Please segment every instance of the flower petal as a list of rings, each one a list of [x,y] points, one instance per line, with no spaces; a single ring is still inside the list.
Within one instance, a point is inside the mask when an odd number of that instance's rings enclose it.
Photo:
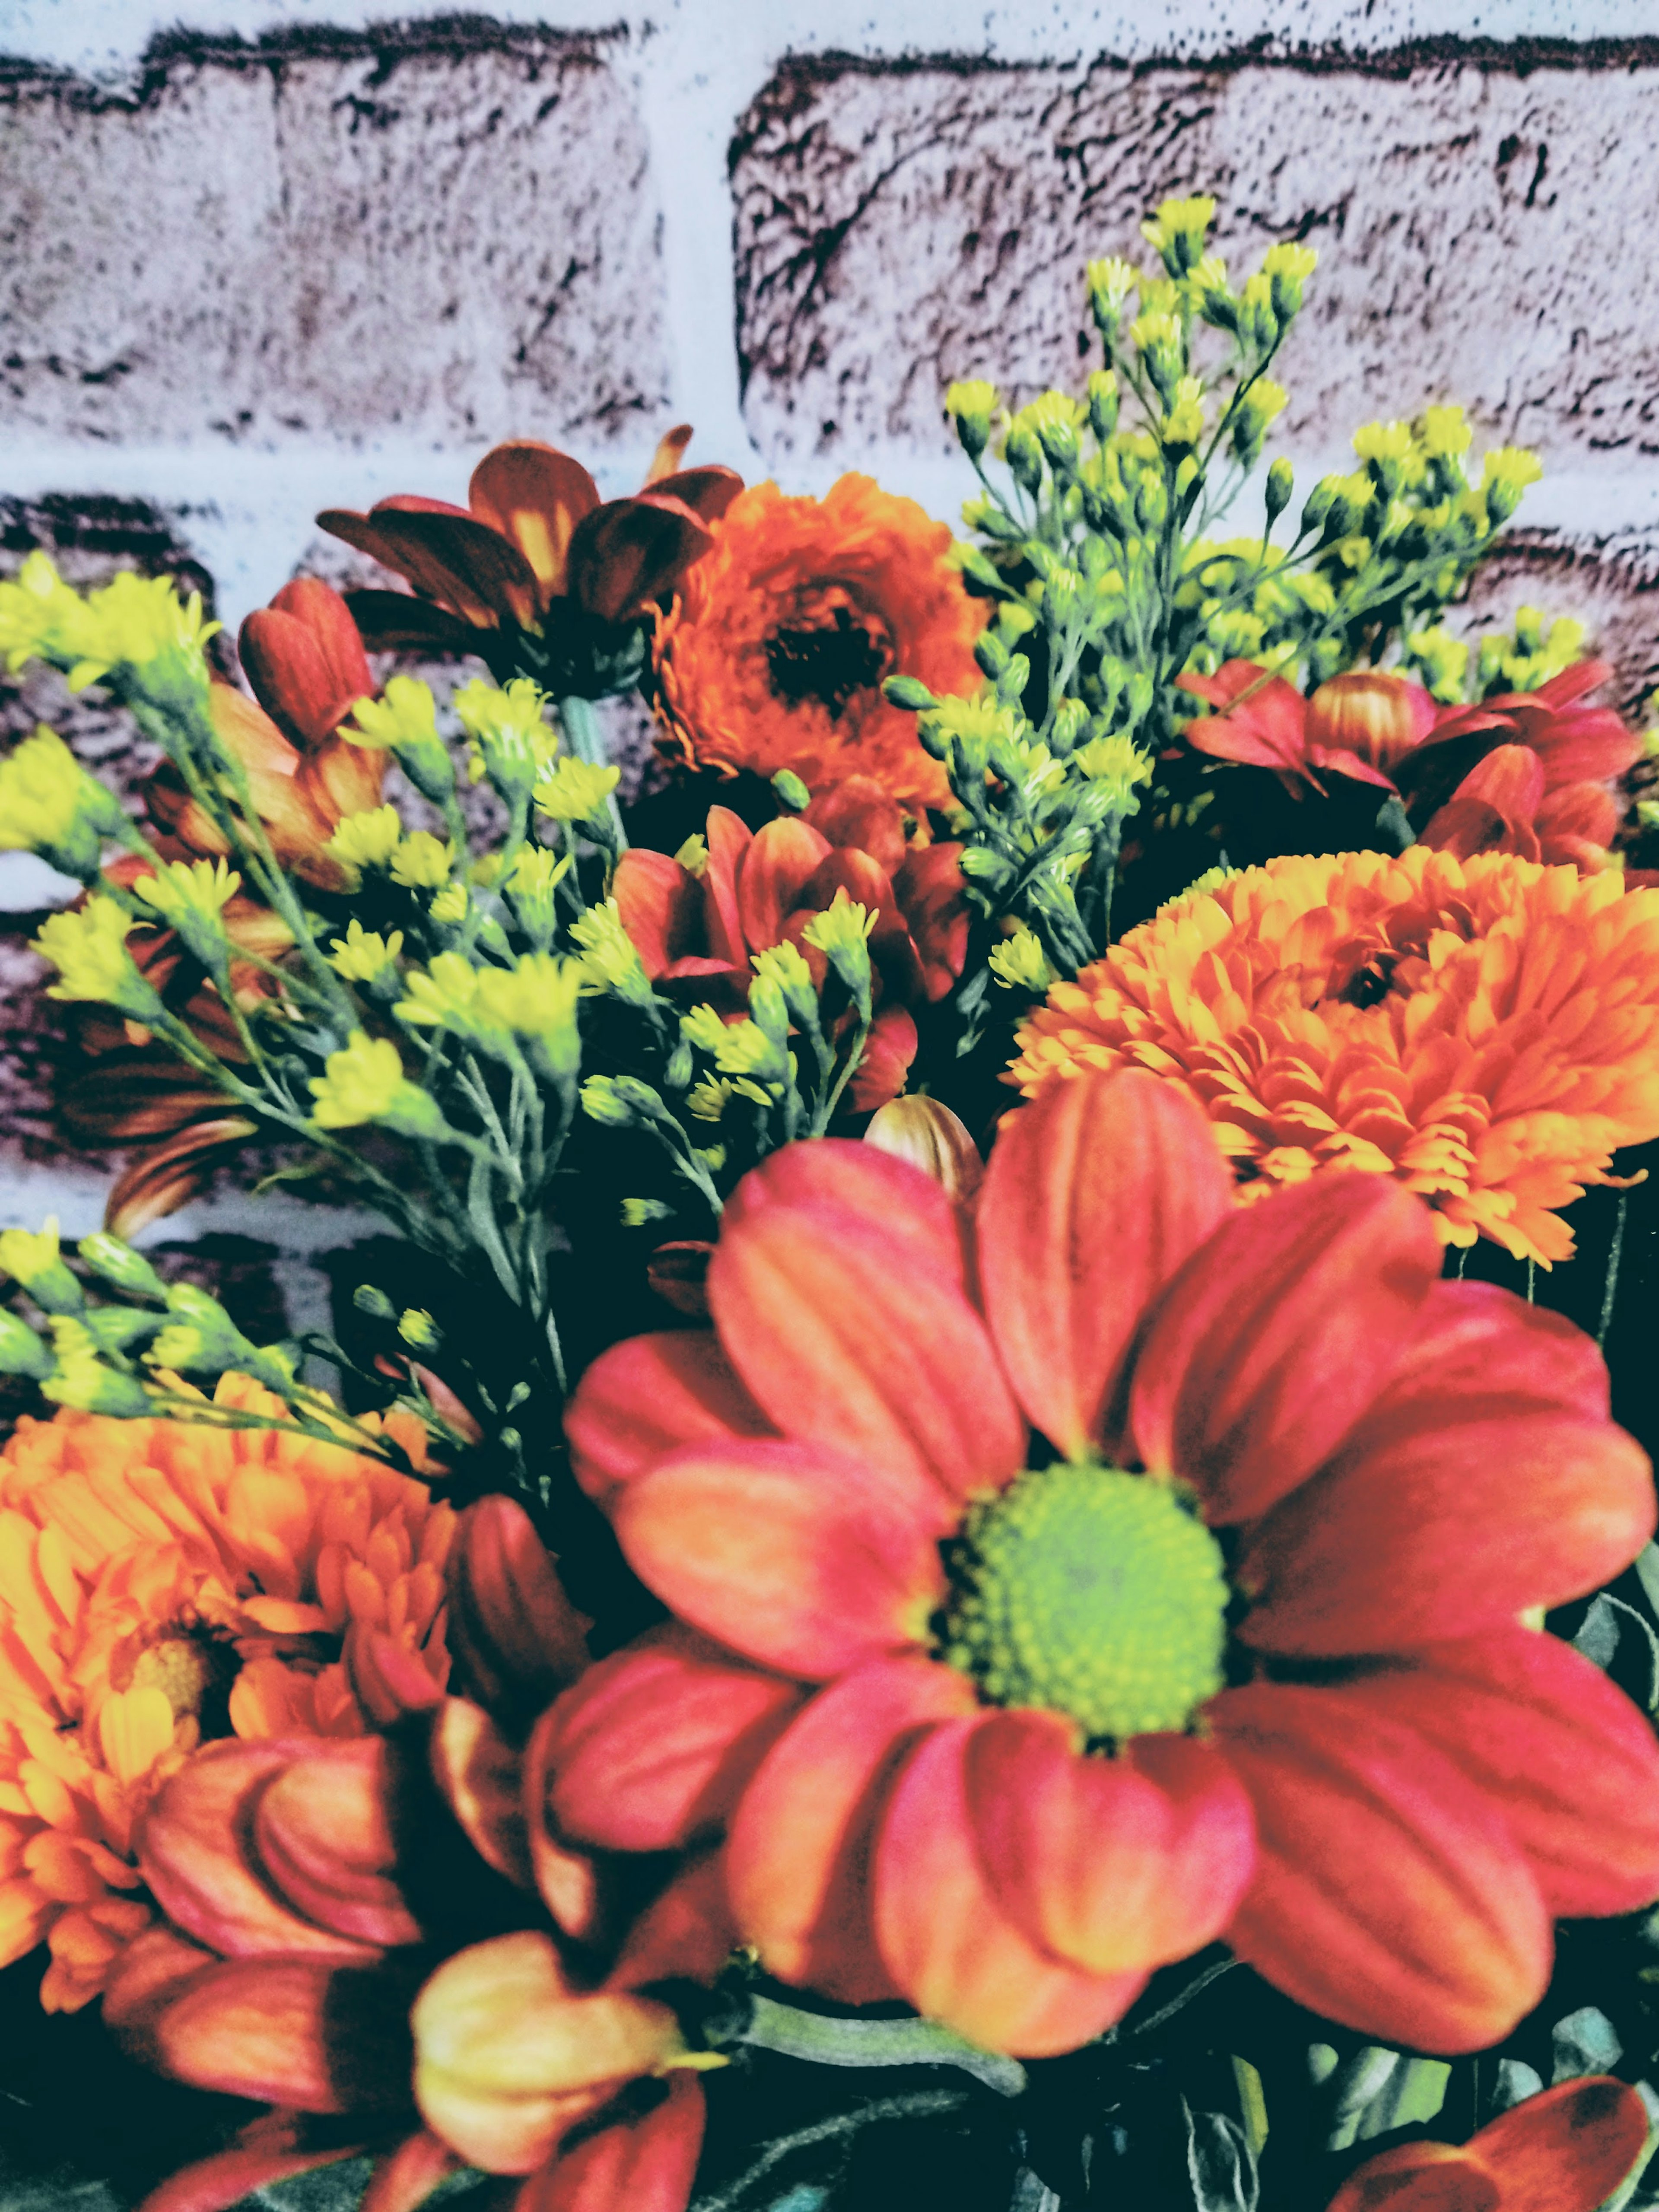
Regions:
[[[540,441],[514,440],[496,446],[476,465],[469,486],[469,507],[477,519],[510,541],[526,561],[541,588],[541,605],[567,592],[570,540],[578,523],[599,506],[599,495],[592,477],[575,459]]]
[[[1632,2172],[1645,2146],[1650,2124],[1645,2101],[1634,2087],[1603,2075],[1565,2081],[1508,2110],[1480,2131],[1473,2145],[1499,2184],[1503,2212],[1594,2212]]]
[[[606,1899],[602,1897],[598,1869],[592,1855],[567,1843],[556,1833],[549,1815],[550,1778],[549,1748],[552,1737],[553,1708],[548,1708],[532,1729],[522,1754],[520,1803],[533,1883],[558,1929],[580,1942],[592,1943],[601,1936]]]
[[[1441,1250],[1427,1207],[1387,1179],[1356,1174],[1315,1180],[1233,1215],[1189,1260],[1154,1310],[1131,1382],[1130,1422],[1145,1464],[1174,1471],[1198,1487],[1207,1520],[1222,1523],[1256,1516],[1316,1470],[1382,1390],[1416,1329],[1421,1308],[1440,1272]]]
[[[514,1704],[537,1713],[590,1663],[585,1632],[592,1624],[570,1605],[550,1555],[522,1505],[499,1493],[477,1501],[459,1516],[445,1569],[450,1601],[447,1642],[478,1698],[493,1711]]]
[[[681,1871],[631,1924],[606,1980],[606,1987],[623,1990],[642,1988],[664,1980],[689,1978],[712,1985],[739,1943],[726,1889],[723,1853],[716,1851],[684,1863]]]
[[[251,2142],[209,2155],[175,2172],[142,2200],[137,2212],[225,2212],[273,2184],[358,2155],[359,2146],[347,2144],[317,2149],[299,2148],[297,2126],[288,2148],[278,2139]]]
[[[570,593],[588,614],[605,623],[627,622],[651,612],[653,603],[672,590],[682,574],[708,550],[713,539],[708,526],[688,506],[658,489],[605,503],[583,518],[572,537],[569,557]]]
[[[919,1738],[937,1723],[975,1711],[977,1701],[966,1679],[924,1658],[879,1659],[820,1692],[791,1725],[757,1771],[732,1819],[726,1856],[727,1886],[739,1934],[757,1947],[766,1969],[788,1983],[811,1986],[842,2002],[860,2003],[893,1997],[897,1992],[873,1947],[867,1888],[873,1827],[894,1774]]]
[[[1541,1997],[1552,1966],[1551,1923],[1537,1883],[1492,1798],[1416,1732],[1352,1699],[1343,1689],[1260,1682],[1224,1692],[1206,1708],[1217,1743],[1237,1771],[1255,1807],[1258,1870],[1226,1936],[1233,1949],[1298,2003],[1381,2040],[1452,2054],[1483,2048],[1504,2036]]]
[[[702,2146],[706,2111],[704,2091],[696,2075],[678,2070],[671,2078],[665,2098],[641,2116],[622,2115],[529,2178],[514,2198],[511,2212],[686,2212]]]
[[[486,1711],[468,1700],[452,1697],[444,1698],[428,1739],[432,1776],[467,1841],[484,1863],[520,1887],[530,1888],[532,1878],[521,1795],[521,1759]]]
[[[742,932],[750,951],[763,951],[782,942],[784,921],[797,902],[802,889],[832,848],[827,838],[799,817],[781,817],[763,825],[743,856],[735,882]]]
[[[548,1747],[551,1808],[561,1831],[576,1840],[611,1850],[641,1851],[678,1850],[724,1820],[762,1759],[801,1702],[802,1692],[789,1680],[740,1666],[694,1632],[674,1623],[651,1632],[591,1669],[553,1705]]]
[[[586,1492],[604,1505],[646,1468],[688,1444],[776,1434],[742,1385],[713,1332],[680,1330],[632,1338],[605,1351],[587,1368],[565,1414],[565,1426],[576,1478]]]
[[[723,465],[707,464],[684,470],[647,474],[647,483],[651,490],[676,499],[688,507],[707,524],[717,522],[744,488],[744,480],[737,471]]]
[[[1376,1414],[1412,1402],[1426,1413],[1430,1400],[1440,1421],[1534,1407],[1559,1410],[1591,1420],[1608,1418],[1611,1389],[1606,1363],[1594,1340],[1570,1320],[1492,1284],[1442,1280],[1433,1285],[1420,1311],[1419,1328],[1372,1412]]]
[[[1054,1712],[1006,1711],[988,1716],[971,1732],[966,1754],[967,1800],[980,1861],[1000,1907],[1034,1945],[1096,1975],[1139,1972],[1186,1956],[1221,1935],[1254,1869],[1253,1820],[1248,1797],[1226,1762],[1210,1747],[1179,1735],[1153,1735],[1134,1739],[1115,1758],[1081,1756],[1075,1726]]]
[[[950,1520],[937,1493],[921,1475],[896,1474],[829,1449],[782,1439],[689,1448],[647,1471],[619,1493],[610,1510],[623,1550],[641,1578],[681,1618],[758,1663],[808,1680],[823,1679],[878,1653],[920,1640],[946,1588],[936,1545]]]
[[[192,1981],[156,2021],[151,2031],[160,2070],[192,2086],[318,2113],[397,2109],[407,2101],[410,2051],[406,2016],[410,1994],[407,1981],[373,1972],[336,1967],[316,1960],[244,1960],[218,1965]]]
[[[293,1759],[258,1796],[253,1808],[253,1842],[264,1871],[279,1896],[322,1926],[366,1942],[386,1947],[420,1942],[422,1933],[396,1881],[398,1850],[394,1831],[395,1754],[386,1738],[368,1736],[337,1742],[318,1742],[308,1755]]]
[[[1473,2146],[1457,2147],[1427,2140],[1401,2143],[1367,2161],[1352,2173],[1327,2209],[1327,2212],[1499,2212],[1499,2185]]]
[[[932,1272],[960,1288],[967,1279],[959,1214],[932,1177],[857,1140],[828,1139],[790,1145],[770,1156],[737,1185],[722,1216],[724,1234],[761,1210],[793,1209],[817,1219],[828,1212],[852,1219],[855,1227],[884,1231],[893,1242],[895,1266]]]
[[[1407,1664],[1363,1677],[1345,1688],[1352,1701],[1418,1731],[1491,1794],[1530,1862],[1553,1914],[1598,1917],[1632,1911],[1659,1899],[1659,1746],[1643,1713],[1589,1659],[1554,1637],[1510,1624],[1477,1638],[1432,1646]]]
[[[1337,1460],[1250,1530],[1234,1574],[1256,1601],[1237,1632],[1257,1650],[1323,1656],[1395,1650],[1496,1629],[1532,1607],[1560,1605],[1609,1581],[1634,1559],[1656,1527],[1650,1465],[1633,1439],[1610,1423],[1547,1411],[1488,1412],[1484,1399],[1472,1399],[1469,1418],[1457,1418],[1457,1401],[1423,1398],[1381,1408],[1351,1435]]]
[[[630,848],[618,860],[611,886],[623,926],[650,979],[659,978],[681,955],[696,947],[703,903],[702,884],[671,855],[641,848]]]
[[[964,1765],[971,1737],[1000,1717],[945,1722],[927,1736],[897,1775],[881,1817],[875,1853],[873,1917],[878,1945],[896,1985],[916,2008],[983,2047],[1026,2057],[1057,2055],[1091,2040],[1129,2007],[1147,1978],[1140,1970],[1098,1975],[1065,1964],[1035,1946],[1012,1920],[976,1848]]]
[[[357,2212],[415,2212],[448,2176],[457,2171],[461,2162],[449,2147],[423,2128],[405,2137],[394,2149],[377,2160]]]
[[[915,1265],[912,1254],[933,1244],[940,1208],[950,1218],[950,1202],[928,1177],[873,1148],[851,1145],[817,1166],[816,1182],[830,1203],[797,1206],[759,1202],[788,1176],[769,1176],[770,1162],[744,1180],[735,1222],[728,1212],[707,1280],[711,1310],[731,1360],[755,1399],[787,1434],[812,1438],[902,1477],[930,1478],[953,1500],[1007,1482],[1025,1462],[1026,1431],[981,1318],[944,1265]],[[884,1183],[898,1199],[884,1226],[870,1221],[860,1200]],[[846,1188],[851,1205],[836,1204],[837,1185]],[[824,1152],[823,1140],[795,1151]]]
[[[326,511],[317,517],[319,526],[403,574],[422,597],[435,600],[477,627],[494,627],[502,618],[526,625],[537,617],[538,587],[532,566],[509,539],[469,515],[433,502],[407,501],[402,496],[377,504],[368,518],[345,511]]]
[[[233,1958],[283,1953],[343,1962],[374,1958],[374,1947],[317,1924],[281,1901],[260,1875],[250,1832],[258,1795],[291,1760],[315,1753],[315,1738],[213,1743],[202,1749],[162,1787],[140,1825],[137,1847],[147,1884],[172,1921],[217,1951]]]
[[[474,641],[474,625],[431,602],[400,590],[365,588],[349,592],[343,596],[367,649],[377,651],[392,650],[445,653],[469,652]]]
[[[982,1300],[997,1345],[1029,1419],[1065,1451],[1076,1455],[1098,1438],[1136,1331],[1152,1299],[1189,1255],[1233,1211],[1231,1180],[1205,1115],[1173,1085],[1134,1069],[1119,1075],[1090,1074],[1052,1088],[1034,1103],[1006,1117],[998,1136],[975,1217]]]

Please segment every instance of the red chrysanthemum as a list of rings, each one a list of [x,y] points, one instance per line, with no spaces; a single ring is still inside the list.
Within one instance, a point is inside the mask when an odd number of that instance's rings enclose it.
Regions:
[[[1494,2041],[1539,2000],[1551,1972],[1551,1915],[1625,1911],[1659,1893],[1659,1751],[1643,1717],[1586,1659],[1518,1619],[1589,1590],[1631,1560],[1655,1524],[1649,1463],[1610,1419],[1601,1356],[1571,1325],[1490,1286],[1441,1281],[1433,1224],[1421,1202],[1379,1178],[1336,1177],[1238,1211],[1207,1124],[1174,1088],[1135,1073],[1066,1084],[1005,1126],[981,1192],[966,1256],[959,1214],[928,1177],[869,1146],[802,1143],[772,1156],[730,1200],[707,1285],[715,1330],[634,1339],[589,1370],[568,1417],[575,1462],[639,1573],[681,1618],[737,1656],[702,1662],[699,1694],[658,1695],[649,1756],[609,1756],[600,1731],[574,1757],[586,1683],[553,1709],[554,1799],[568,1832],[659,1850],[720,1824],[734,1921],[774,1973],[852,2002],[901,1996],[983,2045],[1036,2055],[1079,2045],[1122,2013],[1152,1969],[1219,1936],[1301,2003],[1383,2039],[1453,2052]],[[753,1767],[760,1689],[815,1686]],[[647,1658],[622,1655],[599,1670],[613,1713]]]
[[[1322,791],[1322,775],[1336,775],[1402,795],[1425,844],[1465,858],[1488,850],[1599,871],[1610,864],[1608,849],[1623,811],[1614,786],[1641,755],[1642,745],[1613,709],[1579,703],[1613,673],[1610,663],[1588,660],[1568,668],[1530,694],[1504,694],[1473,706],[1437,706],[1425,689],[1390,671],[1352,671],[1322,684],[1308,697],[1249,660],[1231,660],[1211,677],[1185,674],[1176,683],[1216,710],[1184,726],[1184,736],[1194,749],[1217,758],[1272,769],[1293,791],[1299,784]]]

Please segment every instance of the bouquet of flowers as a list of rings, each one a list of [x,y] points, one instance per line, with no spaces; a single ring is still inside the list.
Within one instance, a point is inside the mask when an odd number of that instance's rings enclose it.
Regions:
[[[1241,280],[1206,246],[1213,203],[1185,198],[1145,223],[1150,260],[1089,265],[1099,366],[1017,408],[978,380],[945,398],[975,487],[961,538],[861,476],[799,499],[663,447],[639,493],[606,502],[575,459],[527,440],[486,454],[464,508],[417,495],[319,518],[379,578],[346,594],[301,576],[226,642],[166,577],[76,592],[39,553],[0,592],[0,652],[106,692],[155,750],[133,813],[43,726],[0,762],[0,835],[82,886],[37,939],[76,1036],[64,1116],[126,1154],[104,1231],[63,1250],[55,1224],[0,1234],[0,1370],[40,1399],[0,1453],[0,1955],[28,2108],[50,2077],[135,2116],[107,2203],[608,2212],[1576,2212],[1659,2204],[1644,2170],[1659,2131],[1659,1576],[1641,1294],[1656,1233],[1639,1151],[1659,1139],[1659,777],[1570,617],[1471,635],[1455,611],[1539,464],[1473,438],[1455,405],[1357,431],[1354,469],[1303,491],[1265,449],[1314,252],[1280,243]],[[385,1219],[333,1330],[276,1343],[133,1241],[223,1172],[283,1179]],[[639,690],[657,718],[654,787],[625,791],[594,702]]]

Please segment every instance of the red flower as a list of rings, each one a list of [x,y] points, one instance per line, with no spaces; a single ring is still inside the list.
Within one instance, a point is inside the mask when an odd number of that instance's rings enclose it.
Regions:
[[[969,922],[957,844],[906,845],[899,807],[872,779],[858,775],[817,798],[803,816],[775,819],[754,834],[728,809],[710,809],[703,857],[694,870],[679,859],[636,847],[622,855],[612,886],[621,919],[652,981],[682,988],[675,994],[736,1013],[744,1005],[752,975],[750,955],[787,942],[798,946],[820,986],[827,967],[823,954],[802,940],[806,926],[842,891],[877,917],[869,944],[879,1012],[851,1097],[855,1110],[869,1111],[901,1091],[918,1042],[913,1021],[903,1008],[942,998],[963,971]]]
[[[220,740],[241,761],[255,806],[278,860],[306,880],[328,890],[343,887],[344,873],[323,850],[343,817],[379,805],[386,757],[336,734],[356,702],[377,690],[347,603],[327,584],[306,577],[283,587],[270,605],[248,616],[238,640],[243,669],[258,704],[226,683],[210,686],[210,708]],[[176,769],[166,764],[149,779],[144,792],[149,813],[191,853],[213,857],[231,853],[228,841],[188,791]]]
[[[702,2129],[700,2092],[672,2092],[668,2107],[617,2110],[618,2145],[603,2154],[592,2135],[567,2160],[559,2148],[568,2128],[601,2115],[636,2076],[682,2063],[684,2048],[667,2008],[629,1994],[641,1982],[717,1971],[732,1942],[722,1902],[702,1863],[672,1881],[621,1943],[601,1925],[610,1904],[592,1856],[566,1846],[551,1824],[544,1720],[521,1745],[479,1705],[441,1693],[390,1633],[358,1630],[345,1655],[354,1689],[381,1727],[408,1723],[397,1737],[270,1739],[209,1746],[161,1788],[137,1840],[143,1880],[169,1923],[141,1935],[122,1956],[106,1996],[106,2020],[128,2050],[160,2070],[193,2085],[272,2104],[234,2149],[177,2173],[149,2200],[148,2212],[217,2212],[264,2181],[370,2150],[380,2160],[366,2203],[380,2212],[411,2208],[465,2158],[531,2178],[520,2201],[527,2212],[633,2212],[630,2177],[653,2212],[683,2212]],[[556,1694],[587,1664],[582,1630],[522,1509],[492,1497],[463,1515],[450,1560],[452,1614],[462,1668],[521,1717],[531,1698]],[[546,1924],[460,1949],[433,1971],[437,1933],[500,1927],[503,1883],[521,1893],[513,1910]],[[498,1997],[516,1966],[520,2004],[502,2009],[495,2047],[481,2045],[468,2007],[485,1983]],[[595,1990],[566,1971],[559,1947],[569,1938],[613,1955],[611,1974]],[[534,2027],[558,2078],[527,2084],[525,2035]],[[600,2191],[610,2160],[620,2194]],[[678,2198],[663,2184],[684,2172]]]
[[[725,1851],[735,1923],[775,1974],[852,2002],[901,1996],[983,2045],[1036,2056],[1077,2046],[1121,2014],[1152,1969],[1220,1936],[1298,2002],[1382,2039],[1450,2051],[1490,2044],[1538,2001],[1551,1971],[1551,1914],[1626,1911],[1659,1893],[1659,1751],[1644,1719],[1594,1666],[1516,1618],[1595,1588],[1635,1556],[1656,1518],[1648,1462],[1607,1417],[1607,1375],[1590,1341],[1558,1318],[1488,1286],[1443,1281],[1431,1218],[1415,1198],[1369,1176],[1316,1182],[1239,1212],[1205,1119],[1169,1086],[1135,1072],[1065,1084],[1005,1124],[978,1200],[969,1263],[957,1212],[936,1182],[875,1148],[826,1141],[786,1147],[749,1176],[728,1202],[707,1285],[716,1329],[632,1340],[589,1369],[567,1421],[576,1470],[612,1518],[629,1561],[677,1615],[730,1650],[731,1744],[755,1725],[734,1686],[757,1668],[816,1687],[740,1789]],[[626,1836],[633,1785],[597,1746],[583,1802],[562,1800],[568,1833]],[[706,1699],[696,1756],[714,1767]],[[675,1717],[665,1716],[658,1764],[672,1763]]]
[[[1613,674],[1609,663],[1587,660],[1563,672],[1533,693],[1498,696],[1472,707],[1438,708],[1425,689],[1390,672],[1356,671],[1332,678],[1307,697],[1249,661],[1232,660],[1211,678],[1185,674],[1176,683],[1218,710],[1186,724],[1183,733],[1194,749],[1218,758],[1272,769],[1292,790],[1298,781],[1322,792],[1322,772],[1368,783],[1405,797],[1424,843],[1464,857],[1491,849],[1592,869],[1604,868],[1622,811],[1612,786],[1640,757],[1641,744],[1613,711],[1577,703]]]
[[[319,526],[407,579],[416,596],[370,590],[350,594],[350,606],[366,637],[376,646],[491,656],[499,643],[506,656],[496,673],[523,672],[525,638],[544,641],[530,660],[549,656],[552,689],[568,690],[588,624],[611,629],[645,617],[711,544],[711,528],[742,489],[741,477],[722,466],[677,468],[691,432],[684,425],[663,438],[641,492],[603,504],[591,474],[569,455],[536,440],[511,441],[492,449],[472,472],[466,507],[410,494],[379,501],[367,515],[331,509],[317,517]],[[620,649],[615,639],[596,642],[600,655]],[[643,659],[643,641],[635,639],[634,672]]]
[[[1461,2148],[1428,2140],[1401,2144],[1365,2162],[1352,2173],[1328,2208],[1328,2212],[1593,2212],[1614,2194],[1642,2155],[1650,2126],[1646,2107],[1637,2090],[1609,2076],[1590,2076],[1563,2082],[1501,2114]]]

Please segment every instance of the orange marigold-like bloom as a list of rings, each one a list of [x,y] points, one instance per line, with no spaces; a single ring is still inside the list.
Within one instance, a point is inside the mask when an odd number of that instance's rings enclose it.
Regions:
[[[1050,996],[1020,1030],[1010,1078],[1028,1097],[1087,1068],[1140,1066],[1176,1081],[1206,1110],[1248,1200],[1327,1170],[1390,1174],[1429,1200],[1443,1241],[1468,1246],[1480,1234],[1544,1265],[1571,1255],[1572,1233],[1553,1211],[1608,1179],[1614,1149],[1659,1136],[1659,893],[1492,853],[1465,860],[1418,846],[1396,858],[1370,853],[1277,859],[1176,901]]]
[[[663,750],[692,765],[770,776],[787,769],[819,793],[854,772],[874,777],[901,804],[916,809],[950,803],[945,770],[920,746],[914,715],[888,704],[879,685],[892,672],[915,676],[941,695],[974,690],[981,681],[972,649],[985,621],[986,604],[969,598],[946,556],[952,535],[912,501],[885,493],[869,477],[844,474],[823,499],[786,496],[770,482],[741,493],[715,529],[714,548],[687,573],[658,639],[659,705],[668,730]]]
[[[354,1625],[388,1632],[441,1683],[448,1670],[441,1616],[454,1514],[417,1481],[340,1447],[273,1429],[226,1430],[161,1419],[120,1420],[65,1410],[48,1422],[25,1418],[0,1458],[0,1966],[47,1940],[53,1956],[40,1993],[46,2009],[76,2010],[98,1994],[123,1947],[150,1921],[133,1856],[134,1826],[158,1790],[209,1735],[355,1736],[368,1726],[339,1655]],[[217,1404],[277,1415],[282,1403],[240,1377],[224,1378]],[[424,1434],[410,1416],[389,1415],[386,1428],[420,1465]]]

